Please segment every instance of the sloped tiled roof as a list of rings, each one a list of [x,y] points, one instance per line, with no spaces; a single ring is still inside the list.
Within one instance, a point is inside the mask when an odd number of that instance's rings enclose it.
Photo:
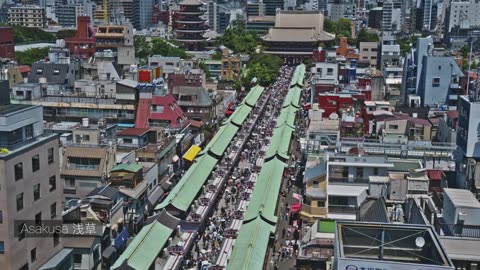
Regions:
[[[158,120],[169,121],[171,127],[175,128],[179,127],[177,120],[178,118],[182,118],[186,117],[183,111],[180,107],[176,105],[177,103],[174,96],[172,94],[168,94],[164,96],[152,96],[152,105],[163,106],[164,108],[162,112],[157,112],[151,111],[150,115],[150,119],[154,120]],[[188,124],[188,120],[182,122],[182,128]]]
[[[65,148],[63,164],[61,170],[61,175],[77,176],[102,177],[105,164],[106,157],[108,153],[107,148],[95,147],[91,147],[69,146]],[[68,165],[68,161],[70,157],[85,158],[96,158],[100,159],[99,170],[84,170],[76,169]]]

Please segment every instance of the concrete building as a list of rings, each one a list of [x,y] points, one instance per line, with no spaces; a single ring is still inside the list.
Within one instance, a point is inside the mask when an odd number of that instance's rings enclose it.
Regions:
[[[416,9],[416,17],[415,28],[419,31],[432,31],[436,29],[437,25],[437,15],[438,5],[431,0],[421,0],[418,5]]]
[[[254,30],[260,34],[265,34],[270,28],[275,26],[275,16],[249,16],[247,21],[247,25],[246,25],[248,30]]]
[[[58,24],[64,27],[78,27],[77,22],[77,17],[82,16],[86,13],[85,12],[83,5],[59,5],[55,7],[57,8],[55,13],[57,18]]]
[[[13,6],[8,9],[8,25],[18,25],[31,28],[37,28],[42,29],[46,27],[46,18],[45,9],[39,6],[29,5],[25,6]]]
[[[349,269],[352,265],[359,268],[373,267],[381,269],[426,269],[437,270],[456,269],[447,255],[432,227],[428,225],[375,223],[364,224],[356,222],[341,221],[336,223],[335,242],[340,244],[335,245],[333,269]],[[385,248],[373,248],[373,245],[379,245]],[[379,235],[384,235],[384,238],[380,238]],[[357,255],[362,253],[362,257]],[[368,244],[374,241],[374,244]]]
[[[0,145],[2,149],[0,156],[0,187],[0,245],[1,249],[0,262],[1,268],[6,270],[29,269],[38,269],[63,248],[59,235],[55,234],[45,237],[38,237],[21,230],[26,224],[30,225],[49,220],[61,221],[63,183],[59,179],[59,141],[57,135],[44,132],[43,127],[42,106],[13,105],[9,103],[8,88],[8,81],[1,81],[0,128]]]
[[[433,38],[417,38],[416,47],[412,49],[412,52],[407,54],[404,62],[403,75],[400,98],[402,104],[407,104],[409,95],[415,95],[420,97],[420,103],[423,107],[427,105],[434,106],[446,105],[451,109],[457,108],[458,96],[464,92],[460,85],[460,78],[464,76],[461,70],[453,57],[433,56]]]
[[[365,63],[373,67],[377,67],[378,46],[379,46],[377,42],[360,42],[359,51],[360,49],[359,56],[359,62],[361,63]]]
[[[368,22],[368,27],[374,28],[377,29],[381,29],[382,27],[383,8],[384,7],[376,7],[370,10],[369,9]]]
[[[354,15],[356,11],[356,6],[352,2],[339,0],[328,4],[328,16],[330,20],[335,21],[336,21],[341,18],[349,18],[349,17]]]
[[[207,5],[208,21],[209,30],[214,31],[218,33],[223,33],[227,28],[229,24],[230,20],[230,14],[227,9],[222,6],[215,0],[210,0]]]
[[[265,5],[265,15],[268,16],[275,16],[277,12],[277,10],[281,10],[284,6],[284,0],[263,0],[263,4]]]
[[[480,14],[480,2],[472,0],[467,1],[461,0],[453,0],[448,7],[448,9],[445,20],[445,32],[451,32],[453,28],[459,27],[461,29],[472,29],[480,27],[480,17],[476,15]]]
[[[137,0],[133,1],[133,22],[132,22],[135,29],[140,30],[148,28],[151,24],[154,4],[154,0]]]
[[[106,184],[106,180],[110,173],[110,171],[116,163],[115,160],[115,147],[104,144],[96,144],[92,142],[92,144],[75,144],[69,145],[64,148],[65,153],[61,170],[61,176],[64,183],[65,183],[64,194],[66,201],[74,199],[74,200],[83,199],[93,190],[98,187],[102,187]],[[82,134],[82,140],[91,139],[87,134]]]
[[[382,12],[382,30],[387,31],[391,31],[389,30],[397,31],[401,29],[402,23],[401,9],[399,8],[395,8],[395,6],[394,2],[390,1],[386,1],[383,3]]]
[[[480,203],[470,190],[460,189],[445,188],[443,191],[443,218],[447,224],[451,224],[472,225],[478,226],[478,221],[480,218]]]
[[[247,18],[248,18],[252,16],[264,16],[265,14],[265,5],[263,2],[259,1],[255,2],[249,2],[251,1],[247,2],[247,8],[246,12]]]

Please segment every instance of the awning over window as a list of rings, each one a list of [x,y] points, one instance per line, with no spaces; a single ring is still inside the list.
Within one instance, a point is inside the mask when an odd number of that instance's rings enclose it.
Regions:
[[[183,157],[184,159],[189,161],[193,161],[201,150],[201,148],[195,145],[192,145],[189,149],[184,155]]]

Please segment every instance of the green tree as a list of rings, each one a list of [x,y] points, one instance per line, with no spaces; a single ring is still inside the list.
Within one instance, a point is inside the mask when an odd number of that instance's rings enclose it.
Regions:
[[[150,43],[146,40],[145,36],[136,35],[134,38],[135,56],[139,58],[140,60],[140,64],[146,63],[147,62],[147,58],[150,54],[151,48]]]
[[[461,54],[463,59],[467,59],[469,55],[470,50],[468,45],[466,43],[460,50]]]
[[[344,18],[340,18],[340,19],[336,21],[332,21],[328,19],[324,19],[324,30],[327,32],[332,33],[336,35],[336,42],[338,43],[339,39],[342,37],[347,37],[351,43],[351,21],[348,19]],[[331,44],[327,44],[325,45],[329,45]]]
[[[171,44],[160,38],[153,38],[150,43],[151,47],[150,54],[153,55],[158,55],[166,56],[179,57],[185,59],[189,59],[190,55],[186,53],[187,52],[183,49],[178,47],[176,47]]]
[[[360,42],[377,42],[380,40],[378,35],[374,33],[370,33],[364,28],[362,28],[358,33],[356,37],[355,41],[357,48],[360,44]]]
[[[48,47],[46,48],[34,48],[21,52],[16,52],[15,54],[17,62],[21,65],[30,65],[35,62],[43,59],[47,57],[48,55],[49,48]]]
[[[204,62],[200,62],[199,66],[201,70],[202,69],[204,71],[207,79],[211,77],[211,73],[209,69]]]
[[[16,44],[24,44],[42,42],[54,42],[56,41],[56,37],[52,34],[36,28],[31,28],[20,26],[10,26],[13,28],[15,45]]]
[[[222,51],[216,51],[212,56],[211,58],[214,60],[222,60],[223,55]]]
[[[61,30],[56,33],[56,38],[58,39],[62,39],[74,37],[76,33],[76,30]]]
[[[257,46],[260,42],[260,37],[256,31],[251,30],[247,30],[242,20],[241,22],[233,23],[234,27],[227,29],[223,35],[224,36],[219,37],[216,42],[217,46],[223,45],[232,50],[236,53],[246,53],[250,54],[254,52]]]
[[[242,85],[246,88],[248,88],[250,83],[253,78],[257,78],[257,83],[263,86],[267,86],[275,80],[279,73],[279,69],[283,62],[281,58],[272,55],[260,53],[255,53],[251,55],[251,58],[247,64],[247,70],[245,74],[242,78]]]

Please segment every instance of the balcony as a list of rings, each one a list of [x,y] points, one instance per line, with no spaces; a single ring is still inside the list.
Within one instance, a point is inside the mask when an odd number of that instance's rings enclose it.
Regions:
[[[302,204],[301,209],[301,211],[313,216],[326,216],[327,212],[327,209],[324,207],[313,207],[309,205],[305,204]]]
[[[76,195],[76,187],[74,186],[64,186],[64,194],[67,194]]]
[[[74,170],[92,171],[96,171],[99,170],[100,166],[101,165],[87,165],[81,164],[67,163],[67,166],[66,164],[65,169]]]
[[[333,214],[356,214],[357,210],[357,207],[352,205],[337,205],[329,204],[328,209],[328,213]]]
[[[367,178],[357,178],[339,177],[329,177],[328,182],[329,180],[329,184],[337,184],[356,185],[365,185],[369,183],[369,179]]]

